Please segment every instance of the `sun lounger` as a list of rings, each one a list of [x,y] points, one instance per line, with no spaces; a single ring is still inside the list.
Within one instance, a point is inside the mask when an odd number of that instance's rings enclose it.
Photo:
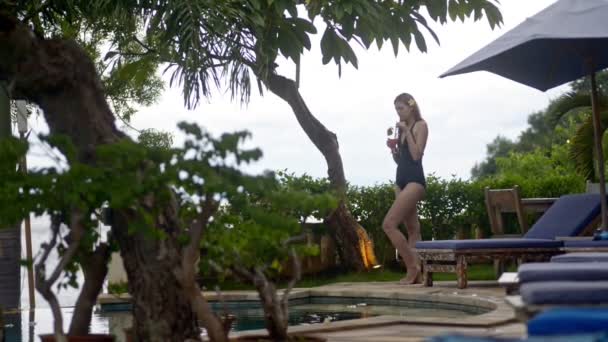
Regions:
[[[597,241],[591,240],[574,240],[570,241],[564,241],[563,251],[568,253],[575,252],[608,252],[608,240],[601,240]]]
[[[425,340],[428,342],[604,342],[608,341],[608,334],[604,333],[600,333],[596,334],[582,334],[563,336],[534,336],[523,338],[512,338],[490,337],[459,335],[453,334],[436,336]]]
[[[528,333],[529,336],[561,336],[577,334],[588,334],[608,332],[608,309],[600,308],[555,308],[538,314],[527,323]]]
[[[577,306],[588,305],[604,305],[608,304],[608,280],[603,281],[592,280],[588,281],[550,281],[522,283],[520,287],[520,292],[523,302],[529,305],[573,305]]]
[[[518,269],[518,272],[507,272],[502,274],[498,281],[500,286],[505,288],[507,295],[512,295],[518,293],[519,288],[522,284],[536,282],[569,281],[608,281],[608,254],[604,253],[600,254],[601,258],[596,257],[591,253],[584,253],[584,255],[576,255],[566,254],[552,257],[552,262],[544,263],[529,263],[521,265]]]
[[[551,309],[558,307],[581,308],[600,307],[608,310],[608,281],[545,281],[541,282],[533,282],[521,284],[519,291],[521,295],[508,296],[504,299],[508,304],[512,306],[518,319],[525,322],[539,313]]]
[[[608,253],[602,252],[578,252],[576,253],[568,253],[554,256],[551,258],[551,262],[560,263],[568,263],[591,262],[608,262]]]
[[[465,288],[467,284],[467,265],[478,260],[490,260],[515,259],[521,262],[536,260],[549,260],[553,255],[560,254],[564,241],[558,240],[557,237],[568,236],[578,236],[595,228],[600,211],[600,198],[598,194],[577,194],[562,196],[545,212],[522,238],[500,239],[460,240],[422,241],[416,244],[416,249],[421,259],[425,286],[432,286],[432,276],[434,272],[451,272],[457,274],[458,282],[458,288]]]
[[[569,253],[556,255],[551,258],[551,263],[539,263],[541,264],[530,263],[522,265],[517,272],[506,272],[502,274],[498,280],[499,285],[506,290],[507,295],[514,294],[518,291],[520,283],[535,281],[566,280],[608,280],[608,253],[602,252],[582,252],[578,253]],[[519,273],[524,273],[521,277]],[[586,273],[593,272],[590,274]]]

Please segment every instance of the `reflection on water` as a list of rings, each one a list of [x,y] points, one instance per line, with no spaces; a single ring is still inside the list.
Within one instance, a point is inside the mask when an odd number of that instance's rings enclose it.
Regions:
[[[4,315],[5,323],[6,342],[31,342],[39,340],[37,336],[41,334],[48,334],[53,332],[53,326],[54,322],[51,310],[48,307],[34,310],[25,310],[18,314]],[[124,329],[132,326],[132,317],[128,312],[110,313],[94,313],[90,327],[90,333],[110,333],[116,335],[118,341],[125,341],[124,334]],[[67,331],[73,312],[73,308],[62,308],[65,331]]]
[[[53,333],[53,317],[50,309],[39,309],[30,311],[24,311],[20,314],[5,315],[6,342],[29,342],[38,341],[38,335]],[[109,333],[115,335],[117,341],[125,341],[124,330],[132,326],[132,316],[127,312],[96,312],[93,316],[90,328],[90,333]],[[290,311],[289,325],[299,325],[360,318],[364,316],[361,312],[327,312],[322,310],[311,313],[310,309],[321,309],[313,307],[306,309],[300,309],[296,307]],[[232,331],[240,331],[264,328],[263,313],[261,309],[239,309],[230,311],[237,317],[232,326]],[[72,307],[62,309],[64,321],[64,329],[67,330],[73,311]]]
[[[410,317],[425,317],[442,318],[461,317],[465,315],[474,315],[482,312],[467,312],[460,308],[442,308],[434,306],[389,305],[361,303],[361,298],[318,297],[325,303],[306,303],[291,305],[289,313],[289,325],[293,326],[371,317],[381,315],[388,315]],[[36,341],[39,334],[53,333],[53,321],[51,309],[36,309],[35,317],[31,317],[32,311],[24,311],[19,315],[7,315],[8,333],[7,341],[21,342]],[[102,312],[97,311],[93,316],[90,328],[90,333],[109,333],[115,335],[117,341],[125,341],[124,330],[132,326],[132,318],[129,312],[120,311]],[[237,319],[233,322],[232,330],[240,331],[264,328],[264,317],[262,309],[239,304],[238,308],[222,309],[217,313],[229,313],[235,315]],[[74,308],[63,308],[64,327],[67,331]],[[30,324],[33,320],[36,324]]]

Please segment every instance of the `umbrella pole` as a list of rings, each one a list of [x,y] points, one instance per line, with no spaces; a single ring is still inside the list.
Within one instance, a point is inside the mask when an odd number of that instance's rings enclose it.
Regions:
[[[602,138],[600,126],[601,126],[600,116],[598,102],[598,97],[595,71],[590,73],[591,81],[591,95],[594,135],[596,153],[598,162],[598,166],[601,208],[601,229],[604,231],[608,231],[607,213],[608,211],[606,196],[605,173],[605,169],[602,145]]]

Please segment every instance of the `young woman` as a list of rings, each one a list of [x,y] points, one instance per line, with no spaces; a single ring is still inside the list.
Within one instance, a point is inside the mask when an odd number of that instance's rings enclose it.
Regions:
[[[400,121],[396,124],[398,132],[398,144],[390,150],[397,165],[396,182],[395,190],[396,196],[395,200],[384,219],[383,229],[405,263],[407,270],[407,276],[400,281],[401,284],[413,284],[421,282],[421,273],[419,259],[414,250],[416,242],[420,240],[420,224],[416,204],[424,197],[426,185],[422,163],[422,159],[428,136],[428,128],[426,122],[422,119],[418,105],[410,94],[404,93],[397,96],[393,102]],[[407,229],[408,237],[407,239],[398,227],[402,222]]]

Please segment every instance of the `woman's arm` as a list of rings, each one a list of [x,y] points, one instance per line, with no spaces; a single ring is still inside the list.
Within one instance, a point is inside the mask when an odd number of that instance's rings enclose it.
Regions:
[[[404,129],[405,139],[407,140],[408,148],[413,160],[420,160],[423,156],[427,141],[428,135],[428,127],[425,121],[421,120],[416,123],[412,132],[408,129]]]

